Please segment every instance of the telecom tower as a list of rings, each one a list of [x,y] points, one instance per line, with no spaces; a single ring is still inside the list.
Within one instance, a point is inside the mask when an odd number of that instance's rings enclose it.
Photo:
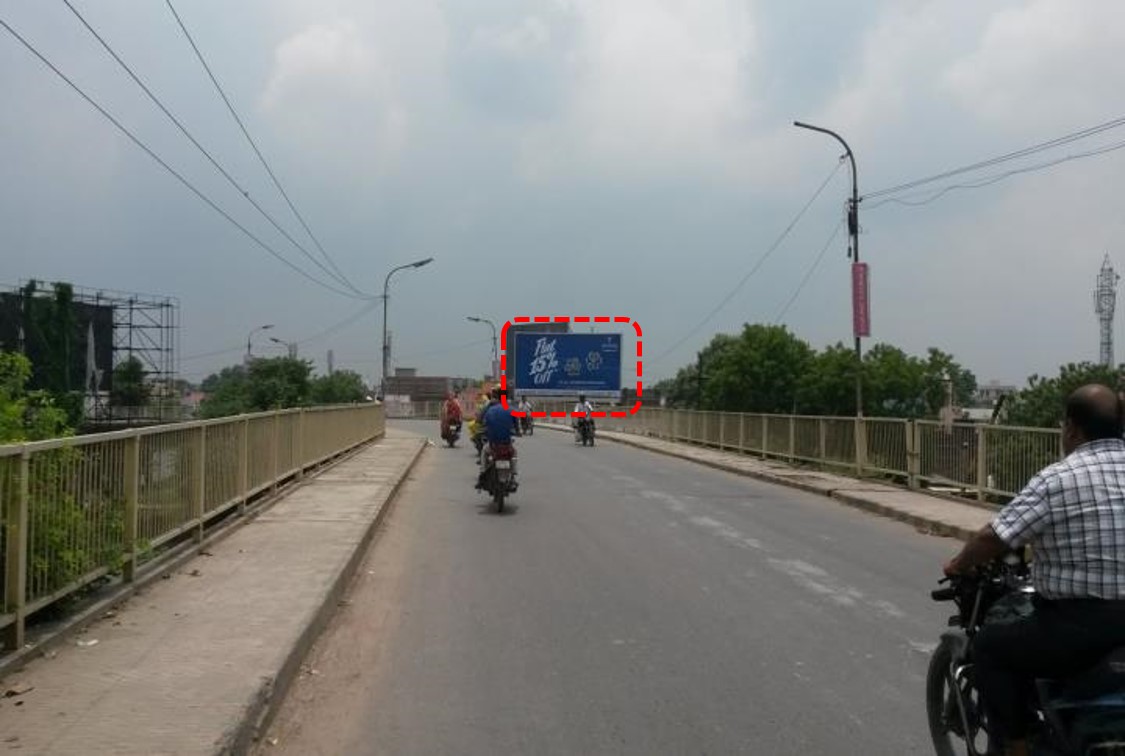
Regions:
[[[1100,364],[1112,367],[1114,363],[1113,346],[1113,320],[1115,311],[1116,289],[1120,276],[1115,273],[1107,253],[1097,279],[1097,283],[1094,295],[1095,312],[1098,318],[1100,327]]]

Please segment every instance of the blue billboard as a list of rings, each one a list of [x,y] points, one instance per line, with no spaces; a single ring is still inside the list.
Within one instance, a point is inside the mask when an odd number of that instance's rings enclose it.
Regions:
[[[532,333],[518,332],[510,344],[515,352],[511,356],[516,366],[514,394],[543,395],[576,395],[580,393],[596,397],[619,397],[621,390],[621,334]]]

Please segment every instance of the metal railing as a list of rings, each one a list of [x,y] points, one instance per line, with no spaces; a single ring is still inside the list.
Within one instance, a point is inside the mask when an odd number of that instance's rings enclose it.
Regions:
[[[249,501],[329,459],[380,436],[386,423],[382,406],[372,404],[282,411],[5,446],[0,446],[0,638],[8,649],[22,646],[26,616],[71,595],[106,575],[120,573],[127,582],[133,580],[139,563],[152,556],[160,547],[185,537],[200,540],[207,525],[234,508],[242,509]]]

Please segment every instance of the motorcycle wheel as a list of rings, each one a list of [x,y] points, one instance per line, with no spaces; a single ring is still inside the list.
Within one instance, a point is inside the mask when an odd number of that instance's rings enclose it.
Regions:
[[[927,718],[936,756],[956,756],[959,752],[972,756],[982,756],[989,752],[989,738],[978,713],[980,704],[979,695],[971,683],[957,684],[952,677],[951,667],[954,656],[953,644],[944,639],[932,654],[926,679],[926,696]],[[969,732],[965,733],[958,703],[959,696],[968,710]],[[960,749],[955,745],[960,741]]]
[[[497,507],[497,513],[502,515],[504,507],[505,491],[494,481],[494,492],[493,497]]]

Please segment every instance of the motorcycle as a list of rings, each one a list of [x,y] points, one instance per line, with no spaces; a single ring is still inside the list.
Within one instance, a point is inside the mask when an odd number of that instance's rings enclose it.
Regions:
[[[518,485],[515,478],[515,447],[511,444],[490,444],[484,453],[483,462],[483,470],[480,476],[480,483],[479,487],[491,496],[497,507],[498,514],[503,512],[505,497],[516,492]]]
[[[534,421],[529,411],[524,416],[520,418],[520,426],[523,435],[529,436],[533,434]]]
[[[967,756],[982,756],[992,752],[987,721],[974,680],[971,640],[983,625],[1027,616],[1031,611],[1031,598],[1034,593],[1027,563],[1019,556],[1012,555],[980,569],[973,575],[943,579],[950,585],[933,591],[930,597],[939,602],[953,601],[958,612],[950,618],[949,625],[958,629],[945,632],[932,655],[926,680],[926,701],[929,726],[937,756],[954,756],[956,738]],[[1030,752],[1039,756],[1125,756],[1125,646],[1113,651],[1093,668],[1066,680],[1036,680]]]
[[[462,425],[461,421],[452,421],[447,424],[446,428],[442,434],[442,437],[446,442],[450,448],[454,447],[460,436]]]
[[[576,443],[579,442],[584,446],[588,445],[593,446],[595,433],[594,421],[589,418],[580,418],[577,420],[576,433]]]
[[[485,440],[483,423],[479,422],[472,418],[469,422],[469,437],[475,449],[478,461],[479,461],[481,453],[483,449]]]

